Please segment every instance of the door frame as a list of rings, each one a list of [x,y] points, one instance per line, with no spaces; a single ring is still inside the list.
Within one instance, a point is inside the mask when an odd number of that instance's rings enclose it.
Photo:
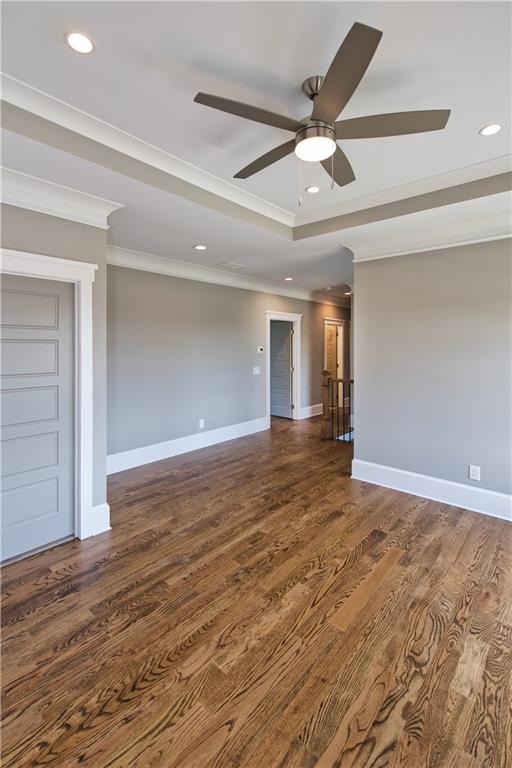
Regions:
[[[278,320],[291,322],[293,331],[292,338],[292,364],[293,368],[292,375],[292,420],[299,420],[301,417],[301,390],[300,386],[301,378],[302,361],[301,354],[301,332],[302,314],[298,314],[279,311],[272,311],[270,310],[265,312],[266,328],[266,417],[270,420],[270,344],[271,320]]]
[[[350,334],[350,320],[344,319],[324,317],[323,322],[324,333],[323,336],[323,365],[326,370],[326,325],[345,326],[344,331],[348,331]]]
[[[0,273],[73,283],[74,287],[74,315],[75,321],[74,344],[74,451],[75,534],[80,539],[86,538],[92,532],[93,492],[93,322],[92,287],[98,265],[92,263],[63,259],[40,254],[31,253],[1,248],[0,253]]]

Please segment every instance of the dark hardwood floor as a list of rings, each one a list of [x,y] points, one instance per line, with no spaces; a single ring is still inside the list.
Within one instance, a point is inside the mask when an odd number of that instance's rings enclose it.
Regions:
[[[3,768],[47,765],[104,768],[423,768],[512,768],[512,526],[505,522],[349,479],[350,446],[320,441],[318,419],[294,423],[276,420],[273,430],[116,475],[109,481],[113,531],[82,542],[71,542],[3,568],[3,740]]]

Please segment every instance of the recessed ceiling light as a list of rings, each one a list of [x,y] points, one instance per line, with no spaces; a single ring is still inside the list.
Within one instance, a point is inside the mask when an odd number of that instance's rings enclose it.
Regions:
[[[502,126],[499,124],[490,124],[485,126],[480,129],[479,133],[484,136],[489,136],[493,135],[497,133],[501,130]]]
[[[326,289],[327,291],[331,291],[331,286],[327,286]]]
[[[203,244],[197,244],[193,246],[194,250],[199,251],[203,251],[207,250],[207,245]]]
[[[293,281],[293,277],[285,277],[285,279],[284,277],[285,281]]]
[[[84,54],[87,54],[92,52],[94,48],[92,41],[85,35],[81,33],[77,32],[73,32],[66,35],[66,41],[71,48],[76,52]]]
[[[315,194],[319,192],[320,190],[319,186],[313,185],[306,187],[306,192],[308,192],[310,194]]]
[[[351,292],[349,291],[350,292],[345,292],[344,295],[347,296],[351,296]]]

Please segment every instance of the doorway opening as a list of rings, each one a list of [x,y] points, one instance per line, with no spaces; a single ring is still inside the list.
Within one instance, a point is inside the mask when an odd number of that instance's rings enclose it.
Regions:
[[[346,379],[350,378],[350,321],[346,320],[326,319],[324,321],[324,369],[330,372],[331,376],[338,379]]]
[[[301,325],[302,315],[290,313],[268,311],[266,315],[266,343],[267,405],[266,410],[267,416],[296,420],[301,418],[300,395],[301,349]]]
[[[293,413],[293,383],[292,379],[293,369],[293,352],[292,348],[293,326],[290,321],[276,320],[271,320],[270,339],[270,416],[292,419]]]

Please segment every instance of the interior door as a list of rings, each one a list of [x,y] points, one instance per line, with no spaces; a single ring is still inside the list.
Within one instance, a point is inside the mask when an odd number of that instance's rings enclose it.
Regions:
[[[74,297],[72,284],[33,278],[3,275],[1,292],[2,299],[0,336],[2,371],[1,434],[2,480],[1,554],[2,561],[73,535],[74,527]]]
[[[325,369],[330,372],[333,377],[337,379],[337,325],[329,323],[325,323],[325,331],[324,329],[325,337],[324,341],[325,347]]]
[[[293,323],[288,321],[276,321],[272,320],[270,332],[270,393],[271,415],[288,418],[292,418],[292,337]]]

